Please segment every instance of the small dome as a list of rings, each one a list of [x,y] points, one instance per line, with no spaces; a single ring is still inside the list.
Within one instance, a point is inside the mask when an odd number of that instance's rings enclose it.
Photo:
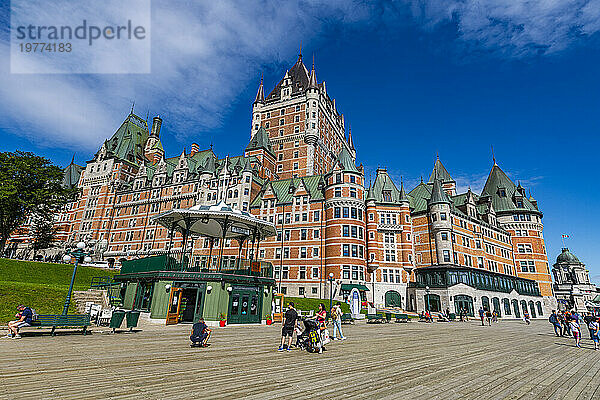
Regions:
[[[563,248],[561,253],[557,258],[556,262],[559,263],[568,263],[572,264],[573,263],[577,263],[577,264],[581,263],[579,259],[573,254],[570,252],[568,248]]]

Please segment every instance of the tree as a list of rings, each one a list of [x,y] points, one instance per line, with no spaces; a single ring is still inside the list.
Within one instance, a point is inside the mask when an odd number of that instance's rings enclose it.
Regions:
[[[63,187],[63,170],[47,159],[28,152],[17,151],[15,152],[0,152],[0,254],[4,253],[6,243],[12,232],[27,221],[27,217],[32,217],[32,221],[41,218],[47,222],[74,196],[74,190]]]

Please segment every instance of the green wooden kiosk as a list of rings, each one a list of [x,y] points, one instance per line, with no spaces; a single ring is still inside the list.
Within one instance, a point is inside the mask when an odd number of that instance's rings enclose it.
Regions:
[[[244,212],[232,209],[223,203],[211,206],[196,206],[189,209],[174,209],[158,215],[153,219],[172,231],[181,231],[183,238],[182,249],[186,249],[187,240],[191,235],[210,238],[211,242],[218,238],[220,243],[217,255],[209,254],[208,262],[192,266],[186,253],[172,254],[170,244],[165,254],[122,262],[120,274],[115,276],[115,281],[120,283],[124,307],[149,312],[151,318],[164,319],[166,324],[191,323],[202,317],[208,322],[218,321],[223,313],[230,324],[261,323],[271,312],[272,297],[275,285],[272,263],[240,257],[243,244],[251,244],[253,250],[250,254],[259,254],[260,241],[276,233],[274,225]],[[226,239],[236,239],[240,248],[237,259],[223,259],[223,244]]]

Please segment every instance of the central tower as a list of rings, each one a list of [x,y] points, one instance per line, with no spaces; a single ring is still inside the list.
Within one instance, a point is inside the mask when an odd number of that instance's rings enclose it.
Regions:
[[[328,95],[325,82],[318,83],[314,63],[310,72],[303,63],[301,53],[296,62],[267,96],[265,97],[262,78],[253,107],[251,138],[263,127],[267,131],[275,153],[276,161],[275,173],[282,179],[322,174],[331,170],[338,155],[344,148],[355,162],[356,154],[350,134],[346,139],[343,115],[338,112],[335,100]]]

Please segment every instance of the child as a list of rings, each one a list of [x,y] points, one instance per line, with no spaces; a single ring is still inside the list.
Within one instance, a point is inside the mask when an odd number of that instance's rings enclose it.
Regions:
[[[200,318],[197,323],[193,324],[190,339],[193,343],[189,347],[208,347],[208,341],[210,337],[211,333],[211,329],[209,329],[202,318]]]
[[[530,317],[528,312],[526,311],[524,311],[524,321],[525,321],[527,325],[529,325],[531,321],[530,322]]]
[[[600,320],[593,318],[589,324],[588,326],[590,331],[591,337],[594,342],[595,350],[598,350],[599,346],[599,332],[600,326],[599,322]]]
[[[576,347],[581,348],[580,344],[579,344],[581,337],[581,333],[580,326],[577,320],[573,318],[570,322],[570,327],[572,332],[575,339]]]

